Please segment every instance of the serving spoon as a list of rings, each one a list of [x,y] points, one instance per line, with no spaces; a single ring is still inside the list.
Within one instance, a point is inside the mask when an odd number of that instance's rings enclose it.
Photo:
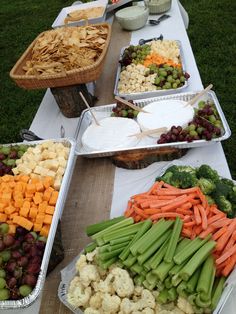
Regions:
[[[164,38],[162,34],[158,37],[156,37],[149,39],[140,39],[139,41],[139,45],[143,45],[147,43],[148,42],[155,40],[163,40],[163,38]]]

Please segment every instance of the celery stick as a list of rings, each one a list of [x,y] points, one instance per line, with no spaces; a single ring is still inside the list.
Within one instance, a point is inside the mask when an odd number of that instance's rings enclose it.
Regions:
[[[219,280],[217,285],[216,286],[212,295],[211,305],[211,309],[214,310],[216,307],[220,299],[221,295],[223,291],[225,280],[226,282],[226,277],[221,277]]]
[[[156,269],[158,265],[162,262],[164,256],[167,249],[167,244],[169,240],[169,238],[167,238],[167,239],[163,244],[160,249],[156,252],[150,260],[150,266],[152,269]]]
[[[157,302],[163,304],[167,303],[168,299],[168,291],[166,288],[162,290],[159,294],[156,299]]]
[[[128,236],[127,236],[115,239],[110,241],[110,245],[114,245],[122,243],[129,241],[130,241],[132,240],[134,236],[132,235]]]
[[[188,293],[192,293],[194,292],[198,282],[201,271],[201,268],[199,267],[190,278],[187,283],[186,286],[186,290]]]
[[[136,273],[141,274],[142,270],[143,272],[143,267],[136,262],[136,263],[132,265],[130,269],[132,269],[130,270]]]
[[[143,286],[149,290],[153,290],[155,286],[155,284],[149,284],[147,280],[144,280],[142,284],[143,284]]]
[[[204,301],[211,300],[212,291],[215,277],[216,272],[216,268],[214,264],[213,269],[213,271],[212,271],[209,285],[207,293],[202,292],[200,293],[201,297],[202,300]]]
[[[171,234],[170,241],[169,239],[167,250],[164,257],[164,261],[169,263],[173,260],[173,256],[174,256],[178,241],[182,228],[183,223],[181,219],[178,217],[176,217],[176,218],[173,229]]]
[[[120,248],[124,249],[124,247],[125,247],[129,244],[129,240],[128,242],[124,242],[119,244],[114,245],[110,245],[108,250],[111,251],[113,251]]]
[[[195,305],[196,294],[192,294],[188,296],[188,301],[191,305]]]
[[[134,283],[139,286],[141,286],[143,282],[145,279],[145,277],[141,275],[136,275],[133,280],[134,280]]]
[[[138,252],[138,248],[139,250],[140,246],[148,246],[149,244],[150,243],[146,241],[148,241],[150,236],[152,236],[151,237],[157,233],[157,231],[160,227],[165,225],[165,221],[166,220],[162,219],[157,222],[157,223],[152,225],[152,226],[147,232],[143,233],[143,235],[136,241],[130,246],[130,250],[133,255],[136,255]],[[152,244],[151,242],[150,246]]]
[[[109,250],[110,245],[108,244],[101,246],[98,248],[98,251],[99,253],[108,252]]]
[[[99,262],[99,266],[104,269],[107,269],[108,268],[117,261],[117,257],[112,257],[112,258],[105,261],[103,261]]]
[[[173,225],[173,221],[172,221],[168,220],[170,221],[165,221],[165,224],[161,225],[158,228],[158,224],[157,222],[154,226],[156,227],[153,232],[146,236],[141,243],[142,244],[138,247],[137,251],[139,254],[143,254],[154,242],[158,239]],[[132,250],[131,251],[133,254]]]
[[[183,280],[187,281],[201,264],[202,264],[209,255],[214,248],[216,244],[216,242],[211,240],[204,244],[191,258],[183,268],[180,272],[180,275]]]
[[[176,300],[178,295],[177,294],[176,288],[173,287],[169,289],[168,292],[168,300],[171,301],[175,301]]]
[[[119,238],[137,233],[140,228],[141,224],[142,226],[144,222],[141,222],[127,226],[124,227],[105,234],[105,235],[102,236],[102,240],[103,239],[105,243],[109,242],[112,240]]]
[[[166,278],[164,282],[166,288],[169,289],[173,286],[172,285],[171,280],[172,280],[170,276]]]
[[[189,244],[183,251],[178,253],[179,254],[175,254],[174,259],[173,257],[175,263],[177,264],[181,264],[194,254],[197,251],[206,243],[208,242],[208,241],[211,237],[211,235],[209,235],[203,240],[202,240],[199,238],[198,237],[196,238],[192,241]]]
[[[128,256],[130,253],[130,247],[142,237],[152,225],[152,221],[148,219],[149,220],[146,220],[138,232],[137,232],[132,240],[128,246],[123,250],[119,256],[120,259],[124,261]]]
[[[88,253],[94,251],[94,250],[97,246],[98,245],[94,242],[91,243],[85,247],[85,252]]]
[[[106,229],[96,233],[95,234],[90,237],[95,240],[96,239],[106,234],[119,229],[125,226],[127,226],[133,224],[134,222],[133,218],[129,217],[131,218],[127,218],[118,222],[107,228]]]
[[[161,291],[165,289],[165,287],[164,283],[160,282],[162,281],[157,281],[156,286],[158,291]]]
[[[177,291],[178,295],[183,297],[186,298],[188,297],[188,293],[186,291],[186,282],[184,282],[182,281],[177,287]]]
[[[194,311],[195,314],[197,314],[210,313],[208,312],[205,312],[209,309],[207,308],[204,309],[195,305],[192,305],[192,307]],[[211,313],[211,310],[210,312]]]
[[[203,301],[200,296],[200,294],[197,294],[195,301],[196,305],[202,308],[207,308],[211,306],[211,299],[207,301]]]
[[[141,273],[142,276],[146,277],[147,273],[148,272],[143,269]]]
[[[119,255],[119,253],[124,249],[122,248],[115,250],[111,252],[109,252],[99,253],[98,258],[103,261],[109,259],[110,259]]]
[[[138,257],[131,255],[133,254],[129,254],[128,258],[127,259],[123,261],[123,264],[129,268],[136,262],[137,258]]]
[[[173,276],[177,274],[178,274],[178,273],[181,269],[181,267],[182,269],[184,264],[179,264],[181,265],[176,265],[169,271],[169,275]]]
[[[210,285],[212,280],[212,278],[214,271],[214,259],[212,255],[210,255],[205,261],[203,264],[201,272],[196,289],[197,292],[200,292],[206,294],[209,292]]]
[[[87,236],[92,236],[92,235],[101,231],[119,222],[120,221],[124,220],[125,218],[124,216],[120,216],[109,220],[104,221],[94,224],[87,226],[86,231]]]
[[[150,261],[152,259],[147,260],[143,265],[144,269],[147,271],[151,270]]]
[[[178,286],[178,285],[182,280],[182,278],[178,275],[180,274],[177,274],[173,276],[171,282],[174,287]]]
[[[146,275],[146,280],[147,280],[149,284],[153,285],[153,284],[157,285],[156,284],[158,280],[158,277],[154,274],[153,274],[152,270],[150,273],[149,271]]]
[[[159,239],[150,246],[148,250],[147,250],[137,258],[140,265],[141,265],[152,255],[156,252],[159,247],[161,247],[161,246],[170,235],[171,234],[171,230],[168,230],[167,232],[162,235]]]

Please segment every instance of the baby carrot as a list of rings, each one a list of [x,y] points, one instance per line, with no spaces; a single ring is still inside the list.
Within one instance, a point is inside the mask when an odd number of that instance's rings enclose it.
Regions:
[[[200,214],[199,209],[197,205],[195,205],[194,208],[194,215],[196,222],[197,225],[199,225],[203,222],[202,221]]]
[[[201,216],[202,226],[203,230],[206,230],[208,225],[206,212],[204,207],[203,206],[199,204],[200,205],[197,205],[198,208]]]

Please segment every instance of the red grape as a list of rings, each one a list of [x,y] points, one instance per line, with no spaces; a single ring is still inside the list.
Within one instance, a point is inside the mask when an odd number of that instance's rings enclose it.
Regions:
[[[9,234],[5,235],[4,234],[3,241],[6,247],[9,247],[13,245],[15,241],[14,236],[13,236]]]
[[[34,243],[35,242],[35,238],[31,233],[27,233],[24,237],[24,241],[26,241],[28,243]]]
[[[14,270],[13,275],[14,273],[14,277],[18,279],[22,277],[22,272],[23,274],[22,267],[16,267]]]
[[[38,264],[30,264],[26,267],[28,268],[26,269],[28,273],[33,274],[35,274],[39,273],[40,269],[40,265]]]
[[[3,251],[5,249],[5,245],[2,239],[0,239],[0,251]]]
[[[17,279],[15,277],[11,277],[11,278],[7,280],[7,286],[11,289],[15,287],[17,283]]]
[[[25,252],[29,252],[31,248],[31,244],[26,242],[23,242],[22,247],[23,251]]]
[[[27,266],[28,262],[28,258],[25,256],[21,256],[17,261],[17,265],[21,266],[19,267],[23,267]]]
[[[9,272],[13,272],[16,266],[16,262],[14,261],[9,261],[6,265],[5,269]]]
[[[37,279],[34,275],[30,274],[26,274],[23,278],[22,283],[25,284],[30,285],[28,286],[34,287],[36,285],[37,281]]]
[[[15,250],[16,251],[12,251],[11,256],[12,254],[12,258],[17,259],[21,257],[22,255],[20,252]]]

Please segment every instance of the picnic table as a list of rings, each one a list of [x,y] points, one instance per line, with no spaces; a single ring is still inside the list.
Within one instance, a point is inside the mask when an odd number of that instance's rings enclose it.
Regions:
[[[71,313],[59,300],[56,292],[60,281],[60,270],[66,266],[81,250],[89,241],[85,234],[86,225],[117,215],[125,200],[123,185],[127,178],[136,181],[140,178],[149,178],[152,185],[154,175],[159,168],[164,166],[167,162],[156,163],[145,169],[139,170],[128,170],[117,168],[112,164],[110,158],[85,159],[78,156],[64,209],[61,219],[62,233],[62,240],[65,251],[65,258],[47,277],[41,296],[33,305],[26,309],[19,311],[8,311],[8,313],[39,313],[43,314],[52,313]],[[186,30],[187,18],[186,14],[179,5],[178,0],[173,0],[171,9],[168,13],[172,17],[162,22],[159,26],[151,26],[147,25],[143,28],[134,32],[123,31],[115,20],[112,25],[112,36],[102,75],[96,83],[95,93],[98,97],[97,106],[114,103],[113,91],[119,55],[121,48],[130,44],[138,44],[139,39],[157,37],[161,34],[167,39],[173,39],[181,41],[186,69],[191,75],[188,86],[183,92],[203,90],[203,86]],[[79,118],[67,118],[62,115],[49,88],[45,94],[30,129],[42,138],[60,138],[60,129],[63,124],[66,137],[77,138]],[[180,160],[187,164],[200,164],[207,163],[219,172],[224,177],[231,178],[224,152],[220,143],[191,149]],[[89,89],[93,90],[95,84],[90,84]],[[108,20],[112,23],[112,17]]]

